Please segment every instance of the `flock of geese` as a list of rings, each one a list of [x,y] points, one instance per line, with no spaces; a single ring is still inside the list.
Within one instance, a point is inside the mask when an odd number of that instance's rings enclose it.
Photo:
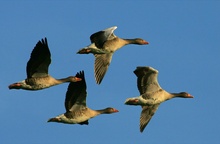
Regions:
[[[84,124],[88,125],[88,121],[89,119],[101,114],[110,114],[118,112],[118,110],[114,108],[110,107],[104,109],[98,110],[93,110],[87,107],[86,103],[87,89],[85,77],[83,71],[78,72],[75,76],[70,76],[65,78],[59,79],[54,78],[50,76],[48,72],[49,66],[51,62],[51,56],[50,51],[48,45],[47,38],[38,41],[32,52],[29,60],[26,67],[27,79],[9,85],[9,89],[39,90],[67,82],[69,82],[68,88],[66,94],[65,103],[65,107],[66,111],[65,113],[49,119],[48,122],[54,122],[70,124]],[[158,108],[160,104],[165,101],[175,97],[188,98],[193,98],[193,96],[186,92],[174,93],[170,93],[162,89],[159,84],[157,78],[158,74],[157,70],[151,67],[145,66],[138,66],[134,71],[134,73],[137,77],[137,86],[140,93],[140,96],[129,98],[125,101],[125,105],[138,105],[142,106],[142,110],[140,118],[140,132],[144,132],[143,131]],[[101,84],[112,58],[114,52],[124,46],[130,44],[145,45],[149,43],[141,38],[129,39],[123,39],[115,36],[113,32],[117,27],[115,26],[95,33],[90,36],[91,44],[81,49],[76,53],[81,54],[87,54],[92,53],[95,57],[95,66],[94,64],[95,79],[97,84]]]

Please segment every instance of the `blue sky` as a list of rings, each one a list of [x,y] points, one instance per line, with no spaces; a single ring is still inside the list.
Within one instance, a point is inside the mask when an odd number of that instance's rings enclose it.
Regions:
[[[1,57],[0,66],[1,70],[0,119],[0,142],[5,144],[18,143],[26,144],[35,143],[51,143],[55,144],[66,143],[92,144],[103,143],[130,143],[141,144],[146,143],[159,144],[163,143],[194,144],[218,143],[220,139],[219,135],[220,127],[219,123],[220,119],[219,113],[220,107],[219,87],[220,81],[219,73],[220,69],[219,63],[220,59],[220,21],[219,17],[220,9],[220,1],[116,1],[42,1],[37,1],[1,1],[0,18],[1,40]],[[58,124],[60,123],[47,123],[47,119],[65,112],[64,101],[68,84],[64,84],[39,91],[9,90],[8,85],[26,78],[25,68],[31,52],[37,41],[47,36],[52,58],[49,72],[53,77],[60,78],[75,74],[81,70],[85,71],[88,92],[87,105],[93,109],[100,109],[111,106],[116,108],[121,112],[110,115],[102,115],[91,119],[89,126]],[[132,73],[136,66],[150,66],[156,68],[159,72],[158,80],[162,88],[170,92],[178,92],[185,91],[193,95],[195,99],[173,99],[162,104],[160,106],[143,133],[139,133],[139,120],[141,107],[124,105],[125,98],[138,96],[139,92],[136,85],[136,76]],[[90,44],[89,36],[93,33],[112,26],[116,26],[115,35],[124,38],[134,38],[139,37],[146,40],[151,44],[142,46],[132,45],[124,47],[115,53],[108,71],[101,85],[96,85],[93,72],[94,64],[94,55],[77,55],[76,52],[81,48]]]

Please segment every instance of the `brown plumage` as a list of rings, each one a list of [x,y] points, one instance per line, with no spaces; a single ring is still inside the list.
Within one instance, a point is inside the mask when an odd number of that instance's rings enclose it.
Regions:
[[[56,79],[50,76],[48,73],[49,66],[51,62],[51,56],[47,41],[47,38],[38,41],[31,54],[31,56],[28,62],[27,61],[26,71],[27,77],[25,80],[9,85],[9,89],[17,89],[34,90],[38,90],[50,87],[56,85],[66,82],[76,82],[82,80],[78,78],[73,76],[68,76],[70,77],[60,79]]]
[[[142,133],[144,129],[147,125],[158,108],[160,104],[161,103],[172,98],[177,97],[188,98],[192,98],[194,97],[185,92],[175,93],[170,93],[162,89],[159,84],[157,80],[158,72],[157,70],[151,67],[137,67],[135,71],[134,72],[137,77],[137,86],[140,93],[140,96],[132,98],[128,98],[125,102],[125,104],[130,105],[140,105],[142,106],[142,110],[140,118],[140,130]]]
[[[144,45],[148,44],[148,42],[140,38],[130,39],[123,39],[118,37],[114,35],[113,31],[118,27],[114,26],[101,31],[95,33],[90,36],[91,44],[88,46],[82,49],[77,52],[79,54],[87,54],[91,53],[95,55],[95,63],[94,67],[96,83],[99,84],[100,84],[106,73],[109,65],[110,65],[112,57],[115,51],[126,45],[131,44]]]
[[[93,110],[87,107],[86,102],[87,91],[86,90],[86,83],[84,73],[84,71],[83,71],[76,74],[76,77],[83,79],[79,82],[74,83],[72,82],[69,84],[68,89],[66,93],[65,106],[66,111],[65,113],[53,118],[51,118],[47,121],[50,122],[54,122],[70,124],[84,124],[88,125],[88,120],[101,114],[109,114],[118,112],[119,111],[115,109],[110,107],[100,110]]]

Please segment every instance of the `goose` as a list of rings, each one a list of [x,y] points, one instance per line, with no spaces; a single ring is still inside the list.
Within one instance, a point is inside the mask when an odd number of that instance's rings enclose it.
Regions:
[[[66,111],[65,113],[49,119],[48,122],[55,122],[67,124],[76,124],[87,125],[89,124],[88,120],[101,114],[110,114],[114,113],[119,112],[117,109],[110,107],[108,107],[104,109],[98,110],[93,110],[88,107],[87,108],[86,99],[87,94],[86,87],[86,83],[84,73],[84,71],[81,71],[76,74],[76,77],[81,78],[81,81],[76,83],[71,82],[68,87],[66,94],[65,103],[65,107]]]
[[[155,69],[151,67],[140,67],[142,66],[138,67],[134,71],[134,72],[137,77],[137,86],[140,93],[140,96],[126,99],[125,104],[127,105],[131,105],[138,106],[138,105],[142,106],[142,110],[140,118],[140,132],[143,132],[145,128],[158,108],[161,103],[165,101],[176,97],[185,98],[193,98],[193,96],[186,92],[174,93],[170,93],[162,89],[159,84],[157,78],[158,74],[158,70]]]
[[[31,54],[29,61],[27,62],[26,69],[27,78],[26,79],[12,84],[8,86],[10,90],[11,89],[15,89],[34,90],[39,90],[50,87],[56,85],[66,82],[76,82],[81,80],[82,79],[72,76],[68,76],[70,77],[60,79],[56,79],[49,75],[48,72],[49,66],[51,62],[51,56],[47,41],[47,38],[38,41]]]
[[[90,36],[91,44],[88,46],[79,50],[77,53],[80,54],[87,54],[91,53],[94,54],[95,58],[95,63],[94,68],[96,83],[99,84],[101,83],[104,76],[107,71],[109,65],[110,65],[112,57],[115,51],[126,45],[131,44],[144,45],[149,44],[148,42],[140,38],[130,39],[123,39],[116,36],[113,32],[117,27],[118,26],[114,26],[104,30],[96,32]]]

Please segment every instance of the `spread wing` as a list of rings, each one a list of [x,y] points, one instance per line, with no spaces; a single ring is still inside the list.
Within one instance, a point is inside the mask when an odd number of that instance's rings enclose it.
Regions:
[[[147,99],[150,95],[150,93],[153,93],[161,90],[161,88],[159,84],[157,79],[158,73],[159,72],[151,67],[137,67],[135,71],[134,72],[137,77],[137,86],[140,93],[144,99]],[[155,104],[157,105],[142,106],[142,110],[140,118],[140,132],[144,132],[143,131],[147,125],[150,121],[152,117],[157,110],[160,104]]]
[[[143,132],[145,128],[150,121],[152,117],[158,108],[159,106],[159,104],[155,104],[157,105],[145,106],[144,107],[143,105],[141,114],[140,119],[140,132]]]
[[[113,53],[109,53],[107,54],[95,54],[95,77],[97,84],[100,84],[105,75],[106,71],[107,72],[109,64],[110,65]]]
[[[101,31],[95,33],[90,36],[91,43],[95,43],[96,47],[101,49],[102,48],[104,43],[108,40],[110,40],[116,37],[113,33],[113,32],[117,27],[115,26],[113,27],[111,27]]]
[[[46,38],[44,39],[43,39],[37,43],[32,52],[29,60],[26,67],[27,78],[36,77],[43,77],[48,75],[48,69],[51,62],[51,56],[47,41],[47,38]]]
[[[137,77],[138,77],[137,80],[137,86],[139,91],[141,95],[145,93],[155,92],[161,89],[160,85],[159,84],[157,79],[158,73],[158,71],[150,67],[137,67],[135,71],[134,72]]]
[[[65,106],[67,112],[72,110],[76,107],[86,107],[86,98],[87,94],[86,89],[86,83],[84,73],[84,71],[81,71],[76,74],[76,77],[80,78],[83,80],[76,82],[71,82],[69,85],[66,93]]]

